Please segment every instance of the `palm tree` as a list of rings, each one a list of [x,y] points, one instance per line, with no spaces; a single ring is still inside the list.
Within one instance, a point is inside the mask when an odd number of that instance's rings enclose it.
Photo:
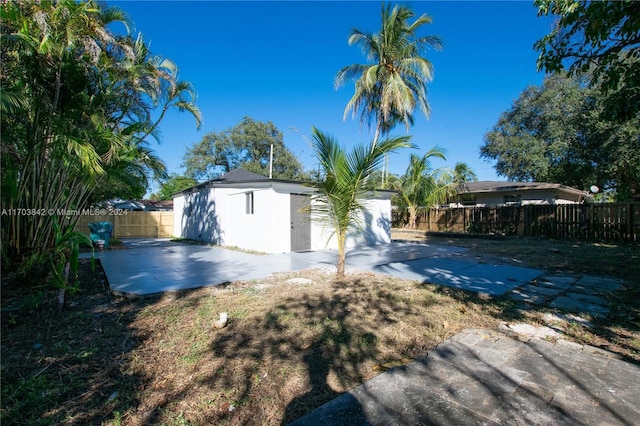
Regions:
[[[454,169],[442,174],[440,178],[441,184],[447,187],[447,196],[452,197],[457,195],[464,191],[466,182],[474,182],[478,180],[477,176],[474,171],[470,168],[468,164],[461,162],[457,162],[454,167]]]
[[[146,137],[158,135],[158,124],[168,109],[188,110],[200,125],[200,113],[195,104],[195,92],[189,83],[178,80],[177,68],[171,61],[151,55],[141,37],[134,41],[130,35],[115,35],[108,26],[116,21],[128,25],[125,14],[116,8],[109,8],[96,1],[44,0],[37,2],[5,2],[1,3],[3,41],[0,45],[2,79],[1,116],[3,134],[1,146],[2,208],[44,210],[77,210],[85,207],[92,194],[110,172],[109,181],[145,188],[149,175],[164,176],[164,166],[147,144]],[[45,251],[54,241],[53,220],[48,216],[26,217],[15,216],[2,221],[2,244],[12,254],[20,255],[22,251]],[[72,216],[59,225],[72,228],[78,216]],[[159,118],[152,120],[155,111],[159,111]]]
[[[449,194],[449,185],[446,184],[447,176],[451,173],[445,169],[432,169],[429,159],[434,158],[438,158],[446,160],[444,150],[437,146],[431,149],[421,157],[411,153],[410,161],[404,176],[400,193],[400,199],[402,206],[409,212],[409,219],[408,226],[412,228],[416,228],[417,216],[420,211],[430,206],[444,202]]]
[[[349,154],[333,138],[313,127],[312,132],[313,136],[312,145],[324,174],[324,180],[319,183],[319,194],[314,200],[315,213],[325,219],[332,228],[338,244],[337,277],[344,277],[346,253],[345,248],[346,239],[349,231],[359,229],[363,212],[362,200],[367,191],[365,187],[365,182],[377,168],[386,154],[393,152],[400,148],[413,147],[410,141],[410,136],[388,138],[379,143],[368,145],[357,145]]]
[[[370,34],[354,29],[349,39],[349,45],[359,44],[372,63],[368,64],[355,64],[342,68],[335,77],[335,84],[338,88],[347,80],[355,80],[355,92],[345,108],[344,119],[351,109],[354,116],[361,110],[361,123],[370,125],[375,120],[375,132],[372,146],[376,145],[381,134],[388,133],[397,122],[403,121],[408,129],[413,120],[413,111],[417,105],[428,118],[431,111],[427,99],[426,83],[433,79],[433,64],[421,55],[427,48],[440,49],[443,45],[437,36],[418,37],[416,33],[422,26],[432,22],[431,17],[425,14],[420,16],[412,24],[407,21],[415,16],[411,9],[401,6],[390,7],[382,5],[382,27],[378,33]]]
[[[459,162],[455,164],[453,174],[453,182],[457,184],[463,184],[467,182],[477,182],[478,180],[477,176],[473,170],[465,163]]]
[[[457,162],[454,167],[452,178],[454,186],[456,191],[460,190],[464,188],[465,183],[470,182],[477,182],[478,180],[477,176],[474,171],[470,168],[468,164],[460,162]]]

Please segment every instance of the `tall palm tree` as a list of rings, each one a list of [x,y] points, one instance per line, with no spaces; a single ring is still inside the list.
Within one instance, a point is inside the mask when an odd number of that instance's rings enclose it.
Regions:
[[[344,67],[336,74],[335,81],[336,88],[343,85],[346,80],[355,80],[355,92],[345,108],[344,119],[352,109],[354,117],[360,110],[362,123],[369,125],[375,121],[374,147],[382,133],[388,133],[397,122],[403,121],[408,129],[412,123],[414,110],[417,105],[427,118],[431,114],[427,96],[426,84],[433,79],[433,64],[421,55],[427,48],[440,49],[443,45],[437,36],[417,36],[417,31],[433,19],[424,13],[412,23],[407,22],[415,16],[412,10],[403,6],[386,6],[382,4],[382,26],[378,33],[370,34],[354,29],[349,39],[349,45],[359,44],[371,63],[367,64],[355,64]]]
[[[403,207],[407,209],[409,216],[408,226],[412,228],[416,228],[417,217],[418,213],[427,207],[444,202],[449,194],[449,186],[445,183],[450,172],[445,169],[432,169],[430,161],[431,158],[438,158],[446,160],[444,150],[437,146],[431,149],[422,156],[411,154],[410,161],[404,176],[400,193],[400,199]]]
[[[360,229],[363,212],[362,200],[366,194],[365,182],[380,164],[385,155],[401,148],[412,147],[409,136],[390,138],[369,146],[359,145],[349,152],[339,145],[337,141],[314,127],[312,131],[312,145],[325,176],[323,181],[319,183],[319,194],[315,199],[314,205],[315,213],[325,219],[332,228],[338,244],[337,277],[344,277],[346,255],[345,246],[348,232]]]

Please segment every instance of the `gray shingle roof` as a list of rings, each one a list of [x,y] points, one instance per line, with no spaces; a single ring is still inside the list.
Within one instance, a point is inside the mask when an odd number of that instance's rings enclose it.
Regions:
[[[232,182],[243,182],[269,180],[269,178],[263,175],[255,173],[239,168],[238,169],[234,169],[223,175],[217,178],[209,181],[213,183]]]
[[[510,182],[488,181],[480,181],[476,182],[466,182],[463,187],[462,193],[498,192],[526,190],[556,189],[572,193],[583,193],[585,192],[578,189],[555,183],[537,182]]]

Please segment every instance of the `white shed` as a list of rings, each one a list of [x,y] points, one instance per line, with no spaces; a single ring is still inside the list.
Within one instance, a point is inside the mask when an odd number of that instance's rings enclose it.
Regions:
[[[337,242],[330,228],[319,218],[312,214],[309,208],[315,189],[302,182],[274,179],[240,169],[236,169],[218,178],[182,191],[173,195],[174,223],[174,236],[216,244],[269,253],[277,253],[337,248]],[[391,221],[391,197],[393,193],[388,191],[372,193],[364,203],[366,210],[361,221],[362,229],[348,236],[347,247],[390,243]]]

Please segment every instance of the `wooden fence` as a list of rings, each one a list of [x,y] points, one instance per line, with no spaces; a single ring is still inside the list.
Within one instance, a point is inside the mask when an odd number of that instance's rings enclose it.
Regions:
[[[637,243],[640,239],[640,203],[607,203],[601,204],[535,205],[488,207],[433,208],[419,215],[417,228],[424,231],[493,234],[494,233],[532,237],[571,238],[632,241]],[[394,210],[393,219],[393,227],[404,227],[408,221],[408,217]]]
[[[81,215],[76,225],[75,230],[83,233],[89,236],[89,229],[88,224],[92,222],[110,222],[113,226],[112,238],[167,238],[173,236],[173,211],[122,211],[112,215]]]

